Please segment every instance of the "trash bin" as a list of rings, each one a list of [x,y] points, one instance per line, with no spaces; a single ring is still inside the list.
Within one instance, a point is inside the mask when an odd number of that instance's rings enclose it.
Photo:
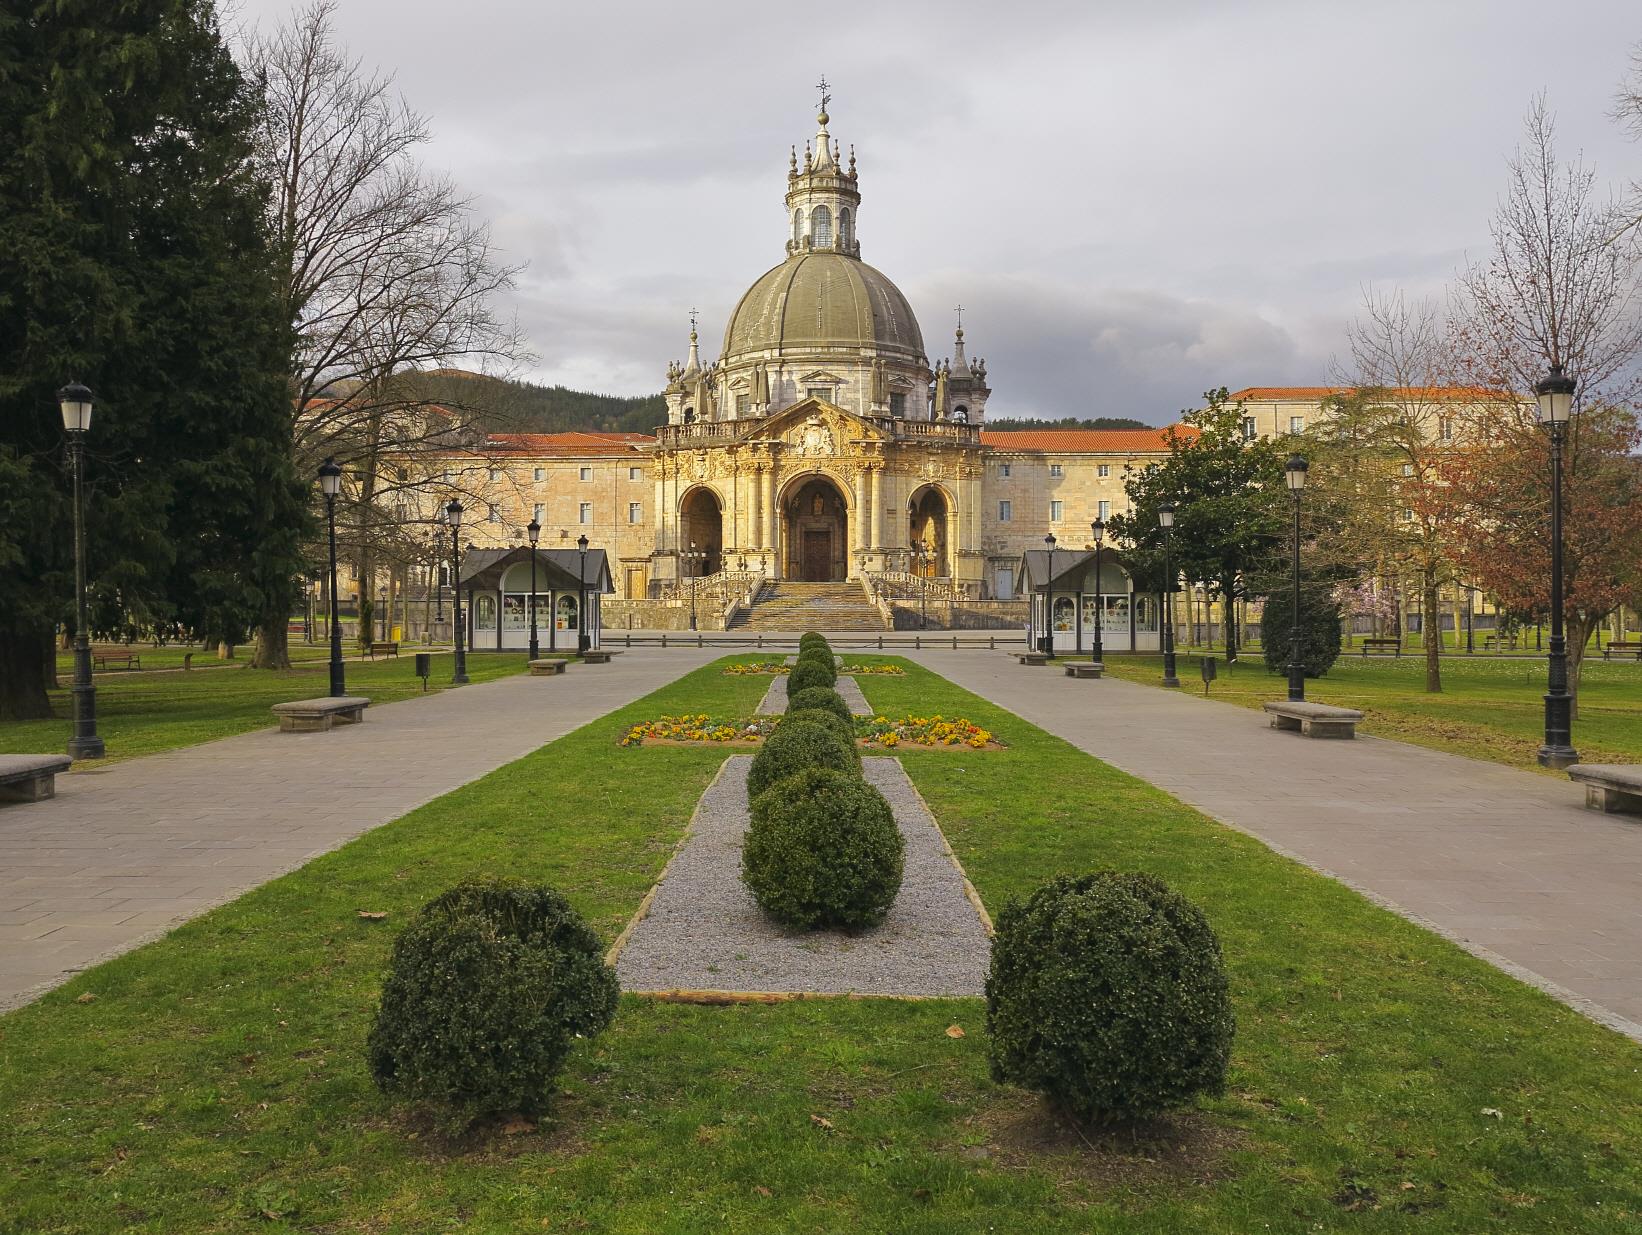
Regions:
[[[421,678],[424,692],[427,688],[427,682],[431,672],[431,654],[426,652],[419,652],[414,655],[414,673]]]

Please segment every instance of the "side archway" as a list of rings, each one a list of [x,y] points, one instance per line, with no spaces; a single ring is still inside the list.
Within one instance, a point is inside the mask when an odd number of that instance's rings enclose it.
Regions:
[[[679,525],[682,534],[680,548],[687,549],[693,543],[696,550],[706,555],[697,562],[687,564],[687,573],[701,575],[713,574],[723,569],[723,504],[717,492],[702,484],[686,492],[680,504]]]
[[[908,544],[914,547],[923,546],[924,554],[915,557],[910,566],[913,571],[931,578],[950,576],[949,545],[950,504],[944,491],[937,485],[927,484],[914,491],[908,506]]]

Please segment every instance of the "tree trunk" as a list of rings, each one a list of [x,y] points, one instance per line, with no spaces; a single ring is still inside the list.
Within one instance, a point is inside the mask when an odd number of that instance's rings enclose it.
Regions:
[[[1422,634],[1425,657],[1425,692],[1430,693],[1442,693],[1441,671],[1442,613],[1439,581],[1435,571],[1427,569],[1422,576]]]
[[[288,627],[285,617],[276,618],[273,613],[265,613],[258,631],[251,665],[252,669],[289,669],[291,665],[288,647]]]
[[[1582,667],[1587,644],[1601,619],[1600,615],[1588,615],[1577,610],[1566,615],[1566,630],[1568,689],[1571,697],[1571,715],[1574,720],[1579,718],[1579,689]]]
[[[50,719],[53,713],[47,690],[49,682],[55,677],[55,641],[50,629],[13,628],[0,631],[0,720]]]
[[[358,645],[361,651],[367,650],[374,637],[375,606],[374,597],[376,554],[369,546],[361,548],[358,560],[358,597],[358,619],[356,635]]]
[[[1226,654],[1228,666],[1237,661],[1238,637],[1235,603],[1235,578],[1223,578],[1221,582],[1224,615]]]

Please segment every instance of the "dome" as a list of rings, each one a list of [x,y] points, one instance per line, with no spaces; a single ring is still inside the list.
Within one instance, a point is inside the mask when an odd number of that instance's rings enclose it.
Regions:
[[[858,347],[871,352],[899,353],[907,359],[923,360],[924,347],[919,326],[904,295],[884,274],[854,257],[834,252],[819,251],[797,254],[760,277],[738,303],[727,324],[723,356],[727,361],[739,353],[836,347]]]

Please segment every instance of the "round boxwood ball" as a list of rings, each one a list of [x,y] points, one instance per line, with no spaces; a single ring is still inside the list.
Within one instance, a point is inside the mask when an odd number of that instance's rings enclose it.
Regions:
[[[835,689],[820,687],[810,687],[796,693],[789,690],[788,697],[788,712],[810,709],[820,709],[830,712],[853,727],[853,718],[848,706]]]
[[[776,781],[814,767],[823,767],[858,776],[860,755],[857,748],[826,723],[800,716],[783,718],[755,755],[748,776],[748,795],[753,798]]]
[[[998,917],[986,990],[990,1061],[993,1077],[1042,1093],[1074,1118],[1094,1124],[1149,1118],[1201,1095],[1222,1093],[1235,1025],[1219,943],[1199,909],[1151,875],[1104,870],[1081,876],[1057,878],[1039,887],[1024,903],[1009,901]]]
[[[830,689],[836,684],[836,672],[831,664],[812,659],[801,658],[791,670],[787,679],[787,690],[789,697],[802,691],[817,687]]]
[[[901,888],[905,845],[884,795],[858,777],[816,767],[775,783],[754,798],[743,853],[743,879],[761,907],[782,923],[798,928],[860,930],[881,923]]]
[[[444,1108],[446,1120],[458,1128],[478,1116],[501,1112],[537,1113],[546,1105],[553,1082],[577,1037],[591,1037],[607,1027],[616,1009],[618,987],[614,972],[603,963],[603,944],[561,895],[549,887],[508,880],[480,880],[461,883],[425,905],[395,941],[375,1023],[366,1041],[369,1067],[379,1088],[391,1095]]]
[[[853,722],[840,719],[834,712],[818,708],[803,708],[795,710],[791,709],[783,716],[781,723],[786,724],[795,721],[819,725],[835,733],[856,752],[858,765],[860,749],[856,742],[856,735]]]
[[[826,639],[818,632],[811,631],[801,634],[798,645],[801,652],[812,646],[817,647],[830,654],[831,649]]]

